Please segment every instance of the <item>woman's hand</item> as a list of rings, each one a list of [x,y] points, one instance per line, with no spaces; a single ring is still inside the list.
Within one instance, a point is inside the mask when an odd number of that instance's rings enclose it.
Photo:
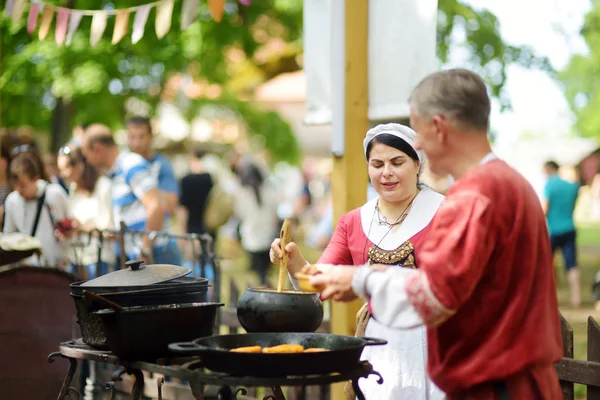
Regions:
[[[358,267],[350,266],[328,266],[327,270],[319,268],[321,273],[309,277],[309,281],[311,285],[316,287],[321,286],[325,286],[325,289],[321,293],[321,300],[326,300],[331,298],[337,301],[346,302],[351,301],[357,298],[357,296],[352,289],[352,282],[355,272]]]
[[[288,263],[287,267],[290,274],[293,276],[300,271],[303,266],[307,264],[298,247],[295,242],[289,242],[286,246],[285,250],[288,254]],[[269,251],[270,261],[274,264],[279,264],[283,256],[282,250],[280,246],[280,239],[278,238],[272,242],[270,252]]]

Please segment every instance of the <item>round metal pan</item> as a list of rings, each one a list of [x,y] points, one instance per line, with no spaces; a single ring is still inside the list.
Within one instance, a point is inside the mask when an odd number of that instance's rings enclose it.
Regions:
[[[171,351],[185,355],[197,355],[205,367],[211,370],[239,376],[274,377],[321,374],[347,371],[355,368],[360,359],[363,348],[369,345],[384,345],[388,342],[380,339],[320,333],[248,333],[245,334],[220,335],[202,338],[186,343],[173,343],[168,346]],[[230,352],[231,349],[248,346],[271,347],[283,344],[299,344],[307,348],[325,348],[331,351],[308,353],[248,353]]]

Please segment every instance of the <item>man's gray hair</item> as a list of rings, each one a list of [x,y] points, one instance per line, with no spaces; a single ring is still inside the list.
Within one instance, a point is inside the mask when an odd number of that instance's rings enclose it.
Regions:
[[[487,130],[489,126],[489,118],[491,107],[486,85],[479,75],[464,69],[451,69],[434,73],[424,78],[413,91],[409,99],[410,106],[417,117],[429,120],[434,114],[439,114],[466,128],[481,130]]]

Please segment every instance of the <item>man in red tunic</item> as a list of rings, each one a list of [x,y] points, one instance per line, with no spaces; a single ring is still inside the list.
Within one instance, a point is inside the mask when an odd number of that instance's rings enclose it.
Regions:
[[[411,125],[418,134],[416,145],[427,153],[433,174],[451,174],[455,181],[431,223],[429,234],[416,257],[419,269],[389,268],[376,266],[320,268],[328,272],[311,277],[312,284],[326,284],[322,297],[345,301],[359,296],[369,300],[373,317],[381,323],[395,328],[404,329],[424,324],[428,326],[428,371],[433,381],[452,399],[470,400],[507,399],[562,399],[554,364],[562,357],[559,316],[550,244],[543,209],[531,185],[516,171],[493,155],[487,138],[490,104],[485,85],[479,76],[466,70],[447,70],[427,76],[414,90],[411,96]]]

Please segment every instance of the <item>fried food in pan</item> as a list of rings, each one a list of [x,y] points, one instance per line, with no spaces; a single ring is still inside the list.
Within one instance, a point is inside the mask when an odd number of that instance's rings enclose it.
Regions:
[[[300,345],[296,344],[283,344],[275,346],[271,347],[265,348],[261,351],[264,353],[301,353],[304,349],[304,347]]]
[[[263,351],[262,350],[261,346],[244,346],[246,347],[242,347],[231,349],[230,352],[247,353],[260,353]]]
[[[308,348],[304,350],[303,349],[303,353],[312,353],[323,352],[327,352],[331,350],[324,348]]]

